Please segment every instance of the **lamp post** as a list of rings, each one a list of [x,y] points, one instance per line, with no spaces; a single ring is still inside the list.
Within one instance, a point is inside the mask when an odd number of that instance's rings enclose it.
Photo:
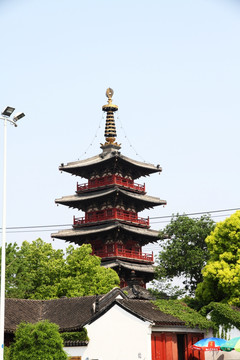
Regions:
[[[4,153],[3,164],[3,199],[2,222],[2,240],[1,263],[1,294],[0,301],[1,299],[0,308],[0,360],[3,360],[4,356],[4,327],[5,321],[4,323],[5,317],[5,277],[6,253],[5,249],[6,237],[6,163],[7,141],[7,122],[9,122],[16,127],[17,123],[16,122],[20,119],[26,115],[24,113],[20,113],[13,117],[12,119],[10,118],[13,113],[15,108],[7,106],[1,114],[0,119],[4,121],[4,148],[3,155]]]

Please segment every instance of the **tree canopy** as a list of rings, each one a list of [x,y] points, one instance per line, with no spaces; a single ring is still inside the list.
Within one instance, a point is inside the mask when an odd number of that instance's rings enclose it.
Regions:
[[[166,291],[167,293],[171,292],[170,286],[167,282],[172,280],[175,277],[183,276],[185,280],[184,279],[185,290],[182,292],[177,289],[173,289],[176,294],[182,294],[183,292],[193,294],[198,283],[202,281],[202,269],[208,259],[208,254],[207,247],[205,240],[214,228],[214,222],[209,216],[205,215],[199,218],[191,218],[185,215],[182,216],[178,214],[172,217],[171,221],[159,234],[161,244],[161,250],[159,253],[157,261],[156,274],[155,278],[160,281],[155,286],[160,287],[162,292]]]
[[[66,250],[65,254],[63,250],[54,250],[51,244],[43,242],[40,238],[30,243],[25,241],[19,249],[16,244],[8,244],[6,248],[6,297],[29,299],[46,299],[57,298],[63,296],[69,297],[90,295],[106,293],[114,287],[119,285],[119,278],[117,274],[114,270],[101,267],[101,258],[91,255],[92,250],[90,245],[85,244],[75,249],[71,244]]]
[[[208,249],[209,257],[208,261],[203,270],[203,282],[197,285],[196,296],[203,304],[207,304],[213,301],[218,302],[222,301],[232,305],[240,306],[240,211],[238,211],[222,222],[217,223],[215,230],[207,237],[206,241]]]
[[[9,358],[12,360],[67,360],[68,356],[63,349],[63,341],[60,335],[58,326],[45,320],[46,321],[41,321],[35,324],[27,323],[21,323],[19,324],[15,333],[15,341],[11,344],[10,349]]]

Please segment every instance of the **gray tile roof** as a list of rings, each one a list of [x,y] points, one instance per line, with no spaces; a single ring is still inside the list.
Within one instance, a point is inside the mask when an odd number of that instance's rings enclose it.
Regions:
[[[158,309],[158,307],[154,305],[151,301],[147,300],[127,299],[128,300],[122,299],[123,300],[118,299],[117,302],[118,303],[124,307],[125,309],[130,311],[140,317],[154,323],[156,325],[179,325],[184,326],[185,324],[183,321],[171,315],[167,314],[166,314]]]
[[[150,273],[154,273],[155,269],[153,265],[149,264],[142,264],[131,262],[124,261],[119,259],[111,259],[113,260],[105,261],[102,264],[102,266],[108,268],[112,268],[119,267],[119,266],[124,268],[141,272],[141,271],[145,273],[146,272]]]
[[[49,300],[6,299],[6,308],[5,331],[10,333],[15,331],[18,324],[23,321],[34,323],[46,319],[59,325],[61,331],[75,331],[80,329],[85,325],[93,321],[115,304],[116,304],[138,317],[158,325],[175,325],[184,326],[184,322],[170,315],[166,314],[161,311],[149,300],[145,300],[129,299],[120,288],[115,288],[107,294],[98,297],[94,296],[90,296],[70,298],[64,298]],[[94,306],[98,311],[94,313]],[[97,298],[98,302],[96,303]]]
[[[141,241],[146,244],[150,242],[155,242],[158,238],[158,231],[149,229],[141,228],[124,224],[117,221],[114,222],[93,226],[71,229],[62,230],[56,233],[52,233],[51,236],[53,238],[57,238],[75,242],[77,244],[81,244],[81,240],[83,242],[86,236],[91,236],[95,239],[98,234],[102,236],[105,232],[122,230],[121,231],[132,234],[138,236],[139,241]],[[140,238],[142,235],[142,239]]]
[[[132,199],[138,208],[138,211],[141,211],[146,208],[152,208],[153,206],[164,205],[166,204],[166,201],[159,198],[141,194],[136,193],[129,191],[123,190],[116,186],[103,190],[85,193],[65,196],[61,198],[55,200],[55,203],[65,205],[70,207],[77,208],[84,211],[86,210],[86,206],[88,205],[90,201],[104,201],[104,198],[108,198],[110,196],[116,197],[117,195],[124,198],[128,198],[128,201]]]
[[[68,172],[75,175],[87,178],[90,170],[94,167],[103,167],[106,163],[108,168],[110,163],[114,163],[117,161],[125,167],[131,166],[134,171],[134,179],[139,177],[148,175],[155,172],[161,172],[162,170],[159,165],[156,166],[152,164],[137,161],[129,158],[123,155],[118,151],[108,151],[84,160],[72,162],[67,163],[66,165],[62,164],[60,165],[58,170]]]

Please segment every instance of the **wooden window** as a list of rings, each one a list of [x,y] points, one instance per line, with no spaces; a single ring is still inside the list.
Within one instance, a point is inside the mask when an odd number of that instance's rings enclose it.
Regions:
[[[122,252],[123,250],[123,245],[118,244],[117,247],[118,251]]]
[[[107,244],[107,253],[113,253],[114,252],[114,248],[113,244],[109,244],[108,246]]]
[[[112,209],[107,209],[107,216],[112,216],[113,214],[113,213]]]

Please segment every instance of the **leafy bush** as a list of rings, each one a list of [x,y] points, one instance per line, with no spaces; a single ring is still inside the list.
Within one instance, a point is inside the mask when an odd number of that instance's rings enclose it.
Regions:
[[[15,337],[15,341],[10,347],[10,360],[67,360],[68,358],[67,354],[63,351],[63,341],[60,335],[58,326],[45,320],[46,321],[41,321],[35,324],[27,323],[20,323],[16,330]]]
[[[81,331],[77,332],[65,332],[60,334],[64,342],[65,341],[88,341],[89,339],[87,333],[87,331],[84,327]]]

